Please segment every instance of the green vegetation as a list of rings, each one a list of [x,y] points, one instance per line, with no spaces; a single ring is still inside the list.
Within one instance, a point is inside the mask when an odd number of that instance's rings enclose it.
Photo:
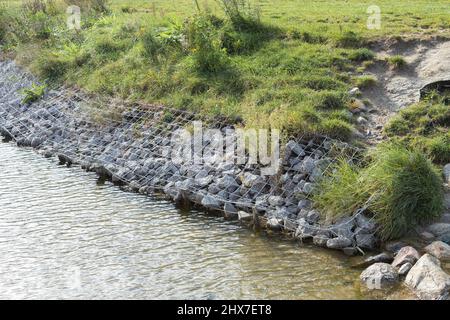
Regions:
[[[334,220],[339,217],[350,215],[357,209],[367,206],[369,211],[379,226],[378,233],[383,240],[399,238],[418,225],[431,222],[442,214],[443,206],[443,200],[442,181],[439,173],[428,159],[420,152],[411,150],[396,144],[381,144],[368,157],[370,158],[369,165],[361,168],[350,164],[343,160],[339,162],[331,175],[323,179],[319,187],[320,193],[316,194],[314,199],[316,204],[326,216],[327,220]]]
[[[375,76],[369,75],[364,75],[357,77],[355,80],[355,85],[361,89],[368,88],[372,87],[377,84],[377,79]]]
[[[388,137],[401,143],[406,146],[420,150],[427,154],[434,162],[441,164],[445,164],[450,162],[450,107],[444,103],[447,97],[439,97],[433,94],[430,98],[400,111],[399,114],[392,119],[385,128],[385,132]]]
[[[369,41],[391,34],[402,35],[419,32],[426,34],[439,30],[444,37],[448,32],[448,20],[445,14],[446,1],[434,1],[432,5],[423,3],[412,5],[403,0],[393,4],[385,0],[378,3],[383,9],[383,29],[370,31],[366,26],[368,3],[352,0],[344,6],[340,1],[328,0],[319,3],[309,0],[301,4],[288,0],[279,0],[270,3],[262,0],[201,0],[155,1],[101,0],[28,0],[24,6],[21,1],[0,1],[0,41],[3,51],[16,52],[18,61],[49,82],[81,86],[88,90],[129,99],[145,101],[212,115],[220,114],[236,120],[243,119],[244,125],[254,127],[278,127],[288,135],[325,133],[347,141],[352,138],[353,122],[346,112],[352,105],[346,94],[352,83],[350,74],[374,60],[374,53],[366,47]],[[81,31],[67,30],[65,11],[68,3],[80,6],[82,10]],[[370,79],[363,80],[362,85],[371,85]]]
[[[45,93],[46,85],[38,85],[33,83],[31,87],[29,88],[23,89],[21,93],[24,95],[23,100],[22,98],[22,103],[26,103],[24,104],[31,103],[37,101],[42,98]]]
[[[387,60],[390,66],[395,69],[400,69],[406,66],[407,64],[406,60],[400,55],[395,55],[387,58]]]

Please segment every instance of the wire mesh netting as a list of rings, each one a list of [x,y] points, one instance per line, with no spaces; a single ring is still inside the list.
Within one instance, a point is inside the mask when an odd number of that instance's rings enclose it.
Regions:
[[[136,191],[146,194],[162,192],[176,201],[189,202],[213,211],[222,211],[227,218],[237,218],[266,226],[275,230],[284,230],[303,240],[315,236],[318,241],[335,237],[351,238],[350,248],[357,245],[356,237],[360,234],[374,234],[374,222],[361,215],[366,208],[361,208],[351,217],[345,218],[332,225],[323,223],[319,212],[314,209],[310,196],[317,191],[317,182],[333,168],[333,163],[342,158],[355,163],[361,161],[361,150],[339,141],[322,136],[303,136],[287,139],[281,148],[281,155],[275,172],[270,175],[261,174],[266,166],[254,162],[254,156],[239,143],[239,134],[237,126],[228,124],[224,119],[201,116],[194,113],[160,106],[124,102],[108,98],[89,95],[78,89],[66,88],[51,90],[40,100],[31,104],[23,104],[21,90],[33,84],[33,78],[22,72],[12,63],[2,63],[2,78],[0,82],[0,130],[22,146],[31,146],[47,156],[57,155],[63,163],[76,164],[127,185]],[[193,131],[199,123],[203,129],[199,142],[195,138],[178,143]]]

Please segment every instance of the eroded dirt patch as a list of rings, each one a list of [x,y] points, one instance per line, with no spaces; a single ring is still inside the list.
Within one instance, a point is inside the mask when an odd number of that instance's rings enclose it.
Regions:
[[[440,80],[450,80],[450,40],[429,40],[424,41],[387,43],[374,45],[373,49],[377,54],[376,62],[363,73],[366,75],[374,75],[377,79],[377,84],[371,87],[362,90],[362,97],[369,100],[372,105],[372,111],[366,115],[367,122],[366,127],[366,135],[369,141],[382,140],[382,128],[389,118],[403,108],[419,101],[420,95],[420,89],[428,83]],[[401,55],[406,62],[405,66],[396,69],[389,65],[387,58],[394,55]]]

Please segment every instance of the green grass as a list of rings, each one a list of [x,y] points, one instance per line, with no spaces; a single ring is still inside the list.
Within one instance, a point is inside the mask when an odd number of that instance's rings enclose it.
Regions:
[[[357,209],[367,206],[369,213],[373,216],[379,227],[378,232],[381,239],[386,240],[400,238],[417,226],[432,222],[442,214],[443,206],[443,199],[442,180],[439,173],[425,155],[420,152],[412,150],[396,144],[381,144],[369,154],[368,167],[359,167],[350,164],[343,160],[338,163],[330,175],[322,180],[318,189],[322,191],[314,196],[315,203],[328,221],[333,221],[340,217],[350,215]]]
[[[70,3],[82,5],[82,30],[78,33],[66,29],[65,1],[31,0],[48,2],[45,12],[21,11],[20,1],[3,2],[8,8],[0,6],[0,40],[3,50],[16,52],[18,61],[51,83],[64,83],[80,86],[90,91],[128,99],[156,103],[210,115],[224,115],[231,119],[243,119],[245,127],[276,127],[291,135],[325,133],[344,140],[352,139],[353,123],[351,117],[343,116],[352,105],[346,94],[354,81],[362,87],[373,85],[373,80],[365,76],[355,79],[350,76],[374,60],[374,53],[367,47],[370,41],[393,36],[421,37],[438,32],[443,36],[450,35],[445,1],[438,0],[431,4],[424,1],[411,4],[407,1],[377,1],[382,10],[382,29],[370,31],[366,26],[368,1],[332,1],[253,0],[250,7],[224,10],[216,0],[197,0],[200,11],[192,0],[163,0],[148,1],[112,0],[106,9],[102,0],[75,0]]]
[[[418,103],[400,111],[398,115],[391,119],[384,130],[387,136],[407,146],[418,149],[424,152],[435,162],[439,164],[445,164],[450,162],[450,110],[449,106],[444,104],[445,97],[440,97],[432,96],[429,100]]]
[[[43,97],[47,86],[45,85],[38,85],[33,83],[31,87],[23,89],[21,93],[22,93],[23,96],[22,103],[26,103],[24,104],[31,103],[37,101]]]
[[[400,55],[395,55],[387,58],[387,61],[392,68],[396,69],[400,69],[406,66],[407,64],[406,60]]]
[[[363,75],[356,78],[355,79],[355,85],[360,88],[363,89],[369,88],[375,86],[377,83],[377,79],[375,76],[369,75]]]

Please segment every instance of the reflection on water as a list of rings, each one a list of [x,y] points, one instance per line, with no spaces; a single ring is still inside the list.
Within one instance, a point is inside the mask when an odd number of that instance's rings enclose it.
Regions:
[[[19,298],[154,299],[243,299],[266,298],[280,299],[359,298],[356,282],[359,272],[349,268],[347,259],[339,253],[300,246],[291,242],[267,238],[231,222],[196,211],[182,212],[169,202],[122,191],[111,183],[98,184],[95,174],[85,172],[77,168],[60,168],[56,162],[45,159],[30,150],[20,149],[10,143],[0,143],[0,298]]]

